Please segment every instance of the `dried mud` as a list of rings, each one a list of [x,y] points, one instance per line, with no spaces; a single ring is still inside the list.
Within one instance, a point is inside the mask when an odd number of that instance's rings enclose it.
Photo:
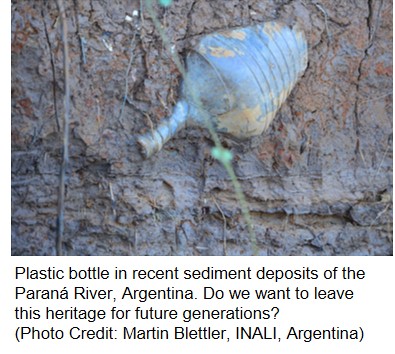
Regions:
[[[306,32],[309,44],[309,62],[307,70],[279,112],[270,128],[262,136],[243,143],[221,136],[221,141],[234,155],[233,165],[246,197],[257,237],[258,255],[392,255],[392,1],[329,1],[179,0],[167,9],[156,7],[158,17],[172,44],[170,48],[165,48],[145,7],[137,0],[65,0],[69,32],[71,89],[70,159],[66,188],[64,252],[68,255],[251,255],[251,240],[230,180],[222,165],[209,154],[213,143],[206,129],[188,128],[182,131],[151,159],[143,161],[134,143],[134,136],[149,129],[170,113],[178,97],[180,75],[167,50],[178,52],[183,59],[199,36],[219,30],[278,19],[290,23],[298,22]],[[12,255],[55,255],[58,178],[61,163],[63,100],[62,44],[56,1],[12,1]]]

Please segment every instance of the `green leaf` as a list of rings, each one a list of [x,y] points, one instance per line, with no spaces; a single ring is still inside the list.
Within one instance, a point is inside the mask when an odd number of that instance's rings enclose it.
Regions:
[[[171,5],[172,1],[173,0],[159,0],[159,4],[164,7],[167,7]]]
[[[224,164],[225,164],[231,161],[233,157],[233,156],[230,150],[225,149],[221,147],[214,147],[213,149],[212,147],[211,153],[214,158],[217,159]]]

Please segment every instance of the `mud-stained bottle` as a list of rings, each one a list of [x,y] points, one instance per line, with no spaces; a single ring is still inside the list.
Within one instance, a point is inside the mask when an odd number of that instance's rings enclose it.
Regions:
[[[176,105],[172,115],[161,122],[154,131],[137,137],[137,141],[144,156],[149,157],[160,150],[166,142],[187,124],[204,125],[207,118],[217,132],[230,134],[239,139],[243,139],[259,135],[267,129],[281,105],[286,99],[307,66],[307,43],[303,32],[298,26],[290,27],[280,22],[268,22],[254,26],[217,32],[203,37],[191,51],[186,60],[187,74],[182,86],[180,100]]]

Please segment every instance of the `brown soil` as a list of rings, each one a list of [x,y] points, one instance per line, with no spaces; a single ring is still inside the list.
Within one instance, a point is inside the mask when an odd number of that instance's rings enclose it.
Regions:
[[[275,19],[302,24],[309,42],[309,62],[307,70],[277,115],[269,130],[260,137],[245,143],[235,142],[221,135],[222,142],[234,155],[233,165],[246,197],[255,229],[260,255],[391,255],[392,248],[392,1],[330,1],[184,0],[177,0],[167,9],[155,7],[165,32],[182,58],[200,36],[221,29],[244,26]],[[178,97],[180,74],[163,44],[144,5],[142,13],[140,0],[65,0],[69,34],[71,94],[70,161],[66,184],[64,251],[66,255],[248,255],[253,251],[248,231],[230,180],[222,165],[209,155],[213,142],[204,128],[188,128],[182,131],[151,159],[143,161],[134,143],[136,134],[146,131],[171,112]],[[63,87],[63,48],[56,1],[12,1],[12,255],[54,255],[55,249],[58,185],[62,151]],[[127,99],[122,110],[127,80]]]

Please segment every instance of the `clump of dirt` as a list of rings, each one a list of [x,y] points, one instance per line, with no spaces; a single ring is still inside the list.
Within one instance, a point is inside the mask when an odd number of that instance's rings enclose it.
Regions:
[[[300,0],[289,1],[225,0],[178,0],[167,8],[155,7],[158,18],[171,42],[171,48],[165,47],[143,2],[135,0],[85,0],[77,1],[65,0],[69,32],[68,36],[71,86],[70,160],[66,188],[64,251],[66,255],[249,255],[252,251],[250,237],[229,177],[221,164],[211,157],[212,140],[206,129],[186,128],[149,160],[143,160],[134,142],[135,135],[149,130],[170,113],[178,98],[181,75],[169,54],[169,49],[184,57],[200,36],[219,30],[279,19],[288,23],[298,22],[306,33],[309,44],[309,66],[266,133],[246,143],[241,143],[222,136],[222,143],[232,151],[234,168],[247,200],[255,230],[260,255],[392,255],[392,4],[388,1],[322,1],[316,4]],[[63,57],[58,12],[55,2],[32,1],[12,2],[12,255],[53,255],[55,248],[58,178],[61,161],[63,105]]]

